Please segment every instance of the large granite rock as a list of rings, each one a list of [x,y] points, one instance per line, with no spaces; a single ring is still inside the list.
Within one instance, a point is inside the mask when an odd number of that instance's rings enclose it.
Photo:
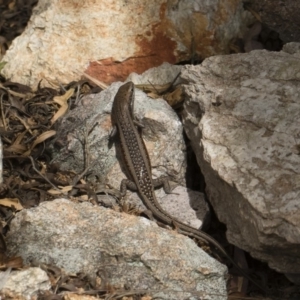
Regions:
[[[225,279],[226,267],[211,257],[195,244],[194,240],[169,230],[158,227],[155,223],[144,218],[138,217],[91,205],[90,203],[76,203],[63,199],[58,199],[51,202],[45,202],[36,208],[20,211],[12,221],[7,239],[8,250],[12,253],[16,253],[22,256],[26,263],[48,263],[64,268],[66,272],[73,273],[82,272],[96,278],[96,272],[105,279],[105,283],[115,289],[122,289],[140,290],[156,299],[200,299],[205,294],[205,299],[216,300],[227,299]]]
[[[229,52],[229,41],[245,31],[247,25],[252,18],[250,13],[245,11],[241,2],[236,0],[190,1],[168,1],[164,0],[150,1],[106,1],[102,0],[86,1],[71,0],[67,1],[53,0],[40,0],[34,10],[31,18],[26,29],[21,36],[15,39],[3,59],[7,63],[2,71],[4,75],[14,81],[36,87],[42,79],[42,85],[53,86],[79,79],[84,70],[94,77],[107,83],[123,80],[132,72],[141,73],[150,68],[160,65],[164,62],[174,63],[192,58],[196,59]]]
[[[296,282],[300,273],[300,201],[300,79],[300,57],[299,44],[287,44],[282,52],[268,52],[264,50],[253,51],[248,54],[241,54],[211,57],[198,66],[187,66],[182,72],[182,78],[188,83],[185,88],[186,98],[183,120],[185,129],[191,141],[206,182],[208,196],[220,220],[228,226],[227,236],[230,242],[250,252],[252,256],[267,262],[273,268],[284,273],[291,279]]]

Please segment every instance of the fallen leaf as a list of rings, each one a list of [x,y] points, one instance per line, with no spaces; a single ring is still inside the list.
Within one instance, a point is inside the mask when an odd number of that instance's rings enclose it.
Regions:
[[[71,191],[73,188],[73,186],[62,186],[64,187],[60,186],[58,187],[62,190],[61,191],[65,193]]]
[[[89,199],[88,195],[81,195],[79,199],[82,201],[88,201]]]
[[[59,186],[59,190],[57,189],[49,189],[47,192],[52,195],[66,194],[67,193],[73,189],[73,186]]]
[[[9,89],[10,88],[7,88],[0,83],[0,88],[5,90],[10,94],[14,96],[16,96],[22,98],[27,98],[33,96],[33,94],[31,93],[23,94],[25,93],[19,93]]]
[[[173,107],[178,104],[182,102],[183,102],[183,98],[182,87],[180,86],[178,86],[173,92],[165,94],[163,97],[163,99],[167,101],[169,105]]]
[[[23,208],[23,207],[19,201],[19,199],[17,198],[3,198],[5,199],[0,199],[0,205],[2,205],[8,207],[12,207],[12,206],[17,210],[22,210]]]
[[[50,130],[45,132],[44,132],[36,138],[36,139],[31,147],[31,150],[38,144],[55,135],[56,133],[56,131],[54,130]]]
[[[14,142],[9,147],[5,148],[5,151],[12,152],[20,154],[24,153],[24,150],[25,152],[27,148],[23,145],[21,145],[21,142],[25,135],[27,131],[21,132],[23,133],[18,134]]]
[[[14,257],[6,258],[4,262],[1,263],[3,263],[0,267],[0,269],[9,268],[9,267],[12,268],[16,269],[17,268],[22,268],[23,266],[23,261],[22,257],[18,256],[16,256]]]
[[[29,150],[27,150],[24,154],[23,152],[23,156],[28,156],[32,153],[31,152],[36,145],[40,143],[53,136],[57,133],[56,132],[55,130],[50,130],[45,132],[44,132],[36,138]]]
[[[64,95],[54,97],[53,100],[53,101],[61,106],[60,108],[51,119],[51,123],[52,125],[61,117],[67,112],[68,108],[68,101],[69,99],[73,94],[75,90],[74,88],[70,88]]]
[[[161,94],[168,90],[172,84],[173,83],[169,83],[162,85],[144,84],[138,84],[134,86],[139,89],[140,89],[146,93]]]
[[[47,190],[47,192],[48,193],[55,196],[55,195],[59,195],[63,193],[62,191],[54,189],[51,189]]]
[[[64,187],[59,186],[60,189],[59,190],[57,189],[49,189],[47,192],[52,195],[66,194],[68,192],[72,190],[73,186],[62,186]]]

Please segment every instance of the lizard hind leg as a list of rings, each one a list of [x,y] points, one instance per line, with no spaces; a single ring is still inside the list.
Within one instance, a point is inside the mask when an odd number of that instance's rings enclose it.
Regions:
[[[158,178],[152,180],[154,188],[163,187],[165,193],[168,194],[175,194],[177,193],[173,193],[170,185],[169,178],[168,176],[162,176]]]
[[[126,195],[127,189],[129,189],[133,191],[137,191],[137,187],[135,183],[132,181],[127,179],[123,179],[121,182],[120,189],[121,196],[124,197]]]
[[[137,191],[137,187],[135,183],[132,181],[127,179],[123,179],[120,186],[120,193],[122,198],[124,198],[126,194],[128,188],[129,189],[133,191]],[[152,221],[156,221],[151,210],[147,209],[140,211],[139,209],[138,213],[139,215],[143,214],[147,217]],[[126,205],[125,206],[127,205],[123,203],[122,205]]]
[[[126,202],[124,198],[126,196],[127,190],[128,189],[133,190],[133,191],[137,190],[135,183],[127,179],[123,179],[121,182],[120,189],[120,194],[121,198],[119,202],[120,205],[122,209],[122,211],[126,212],[130,214],[134,214],[139,215],[140,213],[140,212],[135,206],[131,204]]]

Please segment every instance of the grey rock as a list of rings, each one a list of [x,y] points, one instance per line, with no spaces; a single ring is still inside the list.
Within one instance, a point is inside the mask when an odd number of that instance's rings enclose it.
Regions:
[[[144,84],[161,85],[166,84],[172,82],[181,71],[182,67],[183,66],[177,65],[173,65],[168,63],[164,63],[158,67],[151,68],[141,74],[133,73],[132,73],[128,76],[127,81],[132,81],[136,84]]]
[[[22,256],[26,263],[34,262],[53,264],[63,268],[68,272],[72,273],[83,272],[94,277],[97,269],[110,285],[121,289],[126,286],[132,289],[145,290],[156,299],[199,299],[205,295],[205,299],[227,299],[224,276],[227,268],[212,258],[200,248],[189,238],[172,231],[158,227],[155,223],[147,219],[113,211],[105,208],[94,206],[89,203],[74,203],[64,199],[58,199],[51,202],[44,202],[38,207],[22,211],[17,213],[11,224],[11,229],[7,237],[7,244],[9,251]]]
[[[293,55],[286,52],[268,52],[264,50],[257,50],[244,54],[211,57],[198,66],[187,66],[182,72],[182,78],[187,83],[185,87],[186,100],[183,118],[185,130],[190,139],[206,181],[208,196],[220,220],[227,225],[227,237],[230,242],[249,252],[254,257],[268,262],[269,266],[280,272],[289,273],[289,279],[300,273],[300,258],[299,254],[300,236],[300,162],[299,158],[300,128],[300,64],[299,55],[294,46],[286,46]]]
[[[108,180],[113,187],[118,189],[122,179],[127,176],[121,171],[119,162],[116,157],[116,152],[117,144],[109,149],[109,136],[112,130],[110,114],[113,99],[121,83],[116,83],[111,85],[108,89],[98,94],[90,95],[82,98],[77,108],[71,111],[63,119],[58,129],[57,136],[55,141],[60,147],[53,146],[53,152],[54,158],[52,162],[59,164],[61,169],[69,170],[73,170],[79,173],[85,170],[83,146],[85,132],[88,132],[88,149],[90,160],[89,171],[101,178],[108,178]],[[177,174],[173,177],[176,181],[184,184],[184,176],[186,167],[185,154],[185,145],[182,134],[182,125],[175,113],[167,103],[161,99],[154,100],[148,97],[141,91],[136,88],[134,109],[136,117],[140,119],[144,125],[143,135],[150,157],[153,169],[153,173],[154,177],[169,174]]]
[[[290,42],[292,43],[288,43],[283,46],[283,51],[290,54],[293,54],[298,57],[300,56],[300,43],[294,42]]]
[[[159,202],[163,209],[173,216],[185,223],[197,229],[201,227],[203,223],[209,215],[209,209],[203,193],[193,191],[181,186],[179,186],[172,190],[172,194],[165,194],[162,189],[156,192]]]
[[[9,273],[3,285],[1,284],[0,292],[2,297],[10,296],[9,299],[13,296],[17,299],[26,299],[30,300],[32,299],[36,299],[39,291],[44,291],[49,290],[51,286],[50,281],[45,271],[36,267],[32,267],[27,269],[13,271]],[[0,272],[0,282],[3,278],[1,275],[6,272]]]
[[[70,170],[80,173],[85,169],[84,150],[83,144],[84,140],[84,134],[88,131],[88,141],[87,148],[90,159],[89,170],[91,173],[87,180],[94,181],[96,177],[102,178],[102,183],[109,183],[114,189],[119,189],[121,181],[126,177],[120,165],[123,163],[121,158],[120,149],[118,142],[110,148],[109,141],[109,136],[112,130],[110,116],[110,112],[113,99],[121,83],[115,83],[106,90],[96,95],[91,95],[83,98],[79,103],[77,108],[73,110],[62,120],[57,133],[57,136],[52,148],[54,158],[52,162],[58,164],[61,169]],[[185,184],[186,163],[185,154],[186,149],[182,133],[182,125],[177,116],[170,106],[163,99],[158,99],[154,100],[148,97],[141,91],[136,88],[135,99],[135,114],[141,121],[145,127],[143,129],[143,135],[150,158],[151,162],[153,177],[156,178],[170,174],[176,174],[171,178],[182,185]],[[147,79],[150,76],[154,77],[158,70],[163,69],[165,74],[165,80],[170,77],[170,74],[177,74],[179,68],[172,68],[167,65],[151,71],[149,70],[144,77],[139,77],[140,82]],[[128,192],[127,202],[132,203],[139,210],[146,210],[138,196]],[[186,208],[182,207],[181,211],[190,211],[190,215],[185,219],[194,224],[198,229],[202,222],[197,219],[193,211],[187,203]],[[60,147],[54,145],[59,143]],[[202,214],[203,219],[206,217]]]

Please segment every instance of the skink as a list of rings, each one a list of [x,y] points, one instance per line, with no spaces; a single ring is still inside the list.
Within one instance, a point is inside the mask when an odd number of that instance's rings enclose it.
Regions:
[[[214,238],[203,232],[187,225],[171,216],[161,207],[156,198],[154,190],[154,186],[162,185],[165,181],[153,180],[152,178],[151,165],[148,153],[144,142],[141,136],[139,129],[140,124],[135,119],[133,110],[134,100],[134,84],[130,81],[120,87],[114,99],[111,115],[114,128],[112,135],[118,132],[122,153],[129,179],[124,179],[121,184],[121,195],[125,196],[127,187],[132,190],[136,190],[144,204],[152,213],[155,218],[168,225],[175,227],[178,232],[193,238],[210,243],[222,253],[240,272],[244,276],[265,292],[265,290],[240,268],[226,251]]]

